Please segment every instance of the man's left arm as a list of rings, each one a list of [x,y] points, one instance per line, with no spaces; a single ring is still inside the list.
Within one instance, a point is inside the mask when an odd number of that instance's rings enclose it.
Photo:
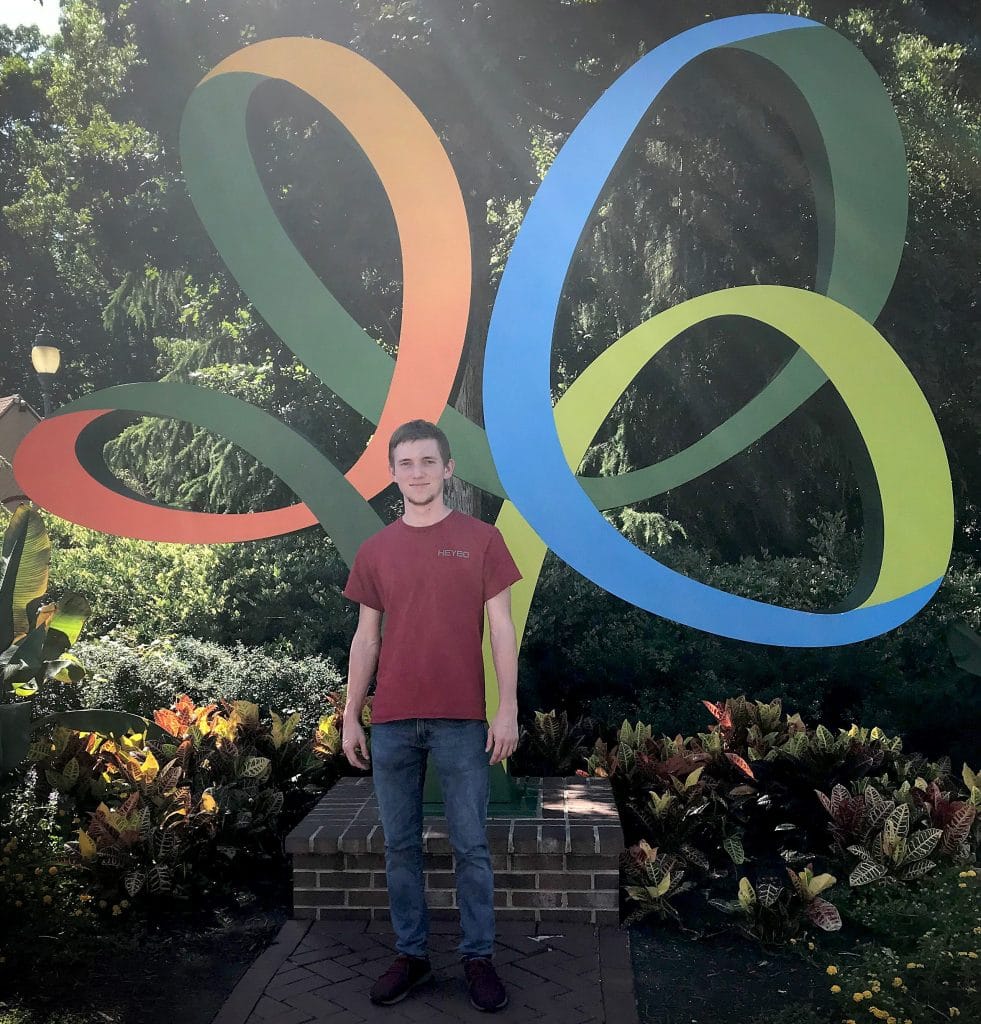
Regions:
[[[487,751],[493,753],[489,763],[493,765],[510,756],[518,745],[517,698],[517,649],[514,624],[511,615],[510,587],[506,588],[486,602],[491,650],[499,688],[499,708],[488,730]]]

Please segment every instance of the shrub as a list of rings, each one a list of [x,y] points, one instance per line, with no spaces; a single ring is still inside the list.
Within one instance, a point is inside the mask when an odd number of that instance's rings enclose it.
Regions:
[[[573,718],[584,713],[612,727],[627,718],[644,720],[658,733],[695,732],[699,726],[698,706],[702,697],[720,700],[736,686],[753,698],[767,702],[778,696],[808,718],[835,729],[857,721],[874,721],[889,732],[903,734],[915,748],[935,757],[947,754],[958,761],[971,759],[981,727],[981,679],[956,668],[944,635],[950,623],[963,620],[973,629],[981,628],[981,565],[956,556],[936,598],[912,620],[886,635],[843,647],[818,649],[774,647],[730,640],[685,627],[638,609],[599,589],[551,555],[547,559],[531,611],[522,652],[522,702],[529,706],[565,709]],[[848,574],[818,559],[747,558],[736,564],[717,564],[706,554],[676,543],[658,555],[670,567],[709,584],[757,600],[811,610],[829,609],[848,592]]]
[[[249,700],[266,709],[276,708],[288,713],[299,712],[301,729],[310,731],[327,708],[330,696],[337,693],[343,681],[331,660],[317,656],[298,657],[274,648],[251,648],[239,643],[228,647],[190,637],[163,637],[143,645],[118,634],[77,644],[79,655],[89,669],[89,676],[79,685],[77,698],[92,706],[110,707],[148,715],[155,709],[169,706],[180,693],[186,693],[199,703],[221,700]]]
[[[257,542],[215,545],[186,545],[151,542],[108,535],[48,515],[46,521],[52,542],[52,590],[56,595],[72,589],[88,596],[96,606],[89,622],[90,631],[100,635],[120,629],[144,644],[163,634],[177,633],[225,643],[279,644],[298,654],[326,653],[336,660],[347,650],[356,620],[356,607],[339,595],[348,572],[332,543],[319,528]],[[0,509],[0,528],[5,524],[9,514]]]
[[[280,856],[282,837],[341,770],[336,715],[328,715],[312,735],[300,730],[300,715],[262,717],[258,706],[245,700],[198,706],[184,694],[169,708],[154,711],[154,721],[163,731],[162,738],[150,740],[140,734],[114,741],[103,735],[60,728],[32,745],[29,760],[36,766],[38,798],[52,790],[60,813],[80,823],[76,838],[67,845],[72,863],[93,879],[102,895],[111,900],[141,896],[183,896],[212,887],[224,880],[229,864],[241,856]]]
[[[891,885],[855,890],[840,904],[844,918],[869,930],[874,938],[858,947],[858,958],[849,957],[847,963],[828,965],[836,970],[842,1017],[903,1021],[936,1019],[938,1013],[948,1019],[981,1020],[981,991],[978,986],[978,961],[981,956],[981,897],[977,870],[945,868],[934,878],[912,886]]]
[[[704,701],[716,722],[694,736],[656,737],[648,724],[624,722],[615,737],[597,739],[582,772],[610,778],[622,810],[627,843],[642,843],[660,853],[660,860],[647,859],[666,875],[696,882],[713,905],[752,918],[752,932],[773,942],[794,935],[805,912],[822,927],[835,916],[811,887],[814,862],[822,861],[836,873],[819,875],[822,881],[847,875],[853,887],[890,878],[909,883],[942,863],[971,864],[977,857],[979,838],[977,810],[981,803],[977,774],[965,764],[961,779],[954,779],[948,758],[933,763],[920,756],[904,754],[901,739],[855,725],[833,732],[822,724],[808,727],[799,714],[785,715],[779,700],[766,704],[739,697],[719,705]],[[663,898],[673,894],[661,876],[637,879],[628,893],[646,911],[669,913]],[[752,878],[742,878],[738,905],[731,898],[736,868],[746,863]]]

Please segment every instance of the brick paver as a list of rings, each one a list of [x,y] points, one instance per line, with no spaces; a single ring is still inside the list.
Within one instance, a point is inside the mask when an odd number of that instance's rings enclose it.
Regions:
[[[470,1005],[457,951],[459,922],[431,921],[429,949],[435,978],[392,1007],[375,1007],[368,999],[369,988],[394,957],[394,937],[386,921],[287,921],[269,949],[250,967],[212,1024],[359,1024],[376,1021],[391,1024],[448,1024],[496,1019],[514,1024],[638,1024],[627,932],[608,925],[561,924],[556,922],[498,922],[494,962],[510,994],[509,1007],[494,1015],[479,1012]]]

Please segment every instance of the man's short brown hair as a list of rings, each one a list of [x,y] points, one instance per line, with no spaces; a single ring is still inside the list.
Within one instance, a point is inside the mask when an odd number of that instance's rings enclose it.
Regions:
[[[403,424],[394,431],[390,439],[388,447],[389,466],[394,466],[394,453],[397,446],[406,442],[431,439],[437,442],[441,458],[444,465],[448,464],[451,458],[450,446],[447,436],[435,423],[418,419]]]

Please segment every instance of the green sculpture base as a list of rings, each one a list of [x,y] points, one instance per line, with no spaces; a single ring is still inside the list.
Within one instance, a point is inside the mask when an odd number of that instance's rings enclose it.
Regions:
[[[540,787],[531,787],[523,780],[516,779],[508,773],[502,762],[490,767],[490,791],[488,817],[538,817],[540,813],[539,803]],[[423,816],[444,817],[445,811],[438,774],[431,760],[428,764],[423,795]]]

